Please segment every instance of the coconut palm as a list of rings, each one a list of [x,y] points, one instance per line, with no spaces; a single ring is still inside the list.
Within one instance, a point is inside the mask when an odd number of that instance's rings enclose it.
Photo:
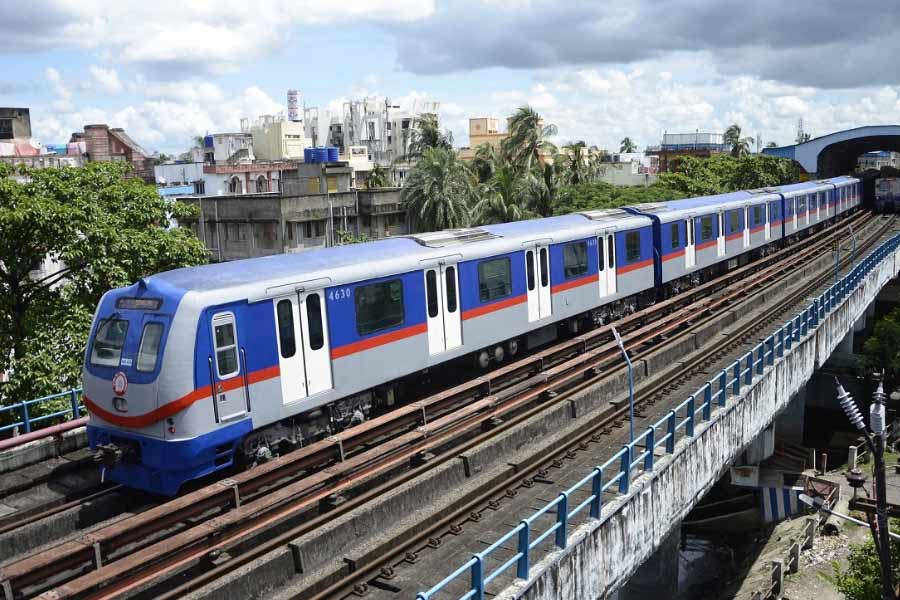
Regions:
[[[559,155],[559,163],[562,167],[566,182],[572,184],[578,184],[587,181],[590,177],[585,141],[579,141],[567,145],[562,148],[566,151]]]
[[[564,182],[557,164],[551,163],[545,163],[537,174],[528,175],[531,187],[528,205],[529,210],[541,217],[547,217],[551,216],[560,196],[561,190]]]
[[[631,138],[627,136],[621,140],[620,145],[620,153],[631,153],[637,151],[637,146],[631,139]]]
[[[438,115],[434,113],[424,113],[416,119],[414,128],[409,137],[409,143],[405,155],[400,159],[419,158],[427,148],[435,148],[452,149],[453,137],[451,131],[441,132],[439,125]]]
[[[418,161],[405,180],[401,193],[401,204],[408,213],[410,222],[416,231],[431,231],[468,226],[470,218],[470,207],[474,194],[474,179],[465,164],[459,159],[454,151],[443,148],[426,148]]]
[[[594,181],[598,179],[604,175],[608,167],[608,161],[609,153],[605,150],[600,149],[596,146],[592,146],[589,151],[587,160],[589,180]]]
[[[529,170],[540,161],[542,155],[555,153],[556,147],[547,139],[557,134],[557,127],[553,125],[545,125],[541,116],[529,106],[521,106],[509,120],[509,133],[503,143],[503,151],[510,160],[525,171]]]
[[[475,155],[471,163],[471,168],[479,183],[485,183],[490,179],[494,172],[496,165],[503,161],[503,154],[493,146],[487,143],[479,145],[475,152]]]
[[[741,127],[736,124],[732,124],[726,131],[724,135],[724,143],[730,148],[731,156],[738,157],[749,154],[750,144],[754,140],[749,137],[741,137]]]
[[[387,174],[385,170],[381,165],[376,163],[372,170],[367,173],[364,180],[365,187],[368,189],[382,188],[387,185]]]
[[[489,181],[481,186],[480,199],[473,208],[474,222],[478,224],[504,223],[533,217],[535,215],[528,209],[533,188],[533,179],[529,176],[522,176],[517,167],[507,160],[495,165],[495,170]]]

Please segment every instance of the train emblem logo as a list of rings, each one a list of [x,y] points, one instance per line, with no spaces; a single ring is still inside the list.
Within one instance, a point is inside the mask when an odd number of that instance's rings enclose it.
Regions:
[[[113,376],[112,381],[112,388],[115,395],[120,396],[124,395],[126,393],[128,386],[128,381],[126,376],[124,372],[120,371]]]

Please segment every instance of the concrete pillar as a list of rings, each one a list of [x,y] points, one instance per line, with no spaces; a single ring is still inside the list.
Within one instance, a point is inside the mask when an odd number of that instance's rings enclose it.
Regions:
[[[797,445],[803,445],[806,405],[806,387],[805,384],[789,402],[783,411],[776,417],[774,422],[779,434],[780,438]]]
[[[637,570],[630,579],[618,592],[618,600],[647,600],[651,598],[669,598],[674,597],[678,590],[679,566],[680,522],[669,534],[657,549]]]
[[[774,453],[775,429],[775,422],[765,429],[753,440],[745,452],[747,464],[752,465],[757,465]]]
[[[856,326],[854,323],[854,327],[848,332],[835,349],[835,353],[852,354],[853,352],[854,335],[856,330]],[[865,319],[862,316],[861,319]]]
[[[866,317],[868,316],[865,312],[864,314],[860,316],[854,324],[853,329],[854,332],[861,332],[865,330],[867,321]]]

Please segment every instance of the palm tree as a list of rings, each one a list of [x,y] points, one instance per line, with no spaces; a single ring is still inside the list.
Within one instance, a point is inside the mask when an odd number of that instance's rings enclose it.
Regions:
[[[750,144],[754,140],[749,137],[741,137],[741,127],[736,124],[732,124],[726,131],[724,135],[724,143],[730,148],[731,156],[738,157],[749,154]]]
[[[566,181],[571,184],[578,184],[587,181],[589,177],[588,159],[585,152],[586,146],[585,141],[579,141],[567,145],[562,148],[567,152],[560,154],[560,163],[563,165]]]
[[[479,184],[485,183],[490,179],[494,172],[496,165],[503,161],[503,155],[493,146],[487,143],[483,143],[476,149],[474,158],[471,163],[471,168],[477,179]]]
[[[511,161],[525,170],[529,170],[541,160],[541,154],[555,154],[556,148],[547,138],[557,135],[558,128],[554,125],[544,125],[543,120],[539,114],[529,106],[521,106],[509,120],[509,133],[503,143],[503,151]]]
[[[364,184],[367,189],[382,188],[387,185],[387,174],[385,170],[381,165],[376,163],[372,170],[367,173],[364,180]]]
[[[508,161],[498,164],[490,180],[481,186],[481,198],[473,208],[474,222],[478,224],[504,223],[534,217],[533,213],[528,209],[528,205],[531,200],[532,182],[531,177],[522,177],[517,167]]]
[[[637,151],[637,146],[631,139],[631,138],[627,136],[621,140],[620,145],[620,153],[631,153]]]
[[[609,153],[605,150],[600,149],[593,145],[589,150],[587,163],[589,180],[594,181],[600,178],[608,170],[608,161]]]
[[[474,184],[473,177],[464,163],[459,159],[454,151],[443,148],[426,148],[418,161],[405,180],[401,193],[401,204],[409,214],[411,224],[416,231],[428,231],[464,227],[470,223],[470,207],[474,194]]]
[[[543,217],[551,217],[558,201],[563,183],[559,168],[555,163],[545,163],[537,176],[529,174],[531,188],[528,208],[537,215]]]
[[[402,160],[421,157],[426,148],[435,148],[452,149],[453,139],[452,133],[448,131],[442,132],[439,126],[438,115],[434,113],[424,113],[416,119],[415,126],[409,137],[409,143],[405,155],[397,160]]]

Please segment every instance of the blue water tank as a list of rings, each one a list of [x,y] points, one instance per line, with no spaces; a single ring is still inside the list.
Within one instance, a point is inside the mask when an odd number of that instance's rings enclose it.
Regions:
[[[204,137],[204,147],[207,148],[213,148],[214,146],[214,142],[213,137],[212,135],[208,135]]]
[[[314,162],[314,149],[312,148],[304,148],[304,162],[306,163],[310,163]]]
[[[339,153],[337,147],[327,147],[327,158],[328,162],[338,162],[339,158]]]
[[[320,163],[324,163],[328,162],[328,149],[325,147],[317,147],[316,150],[316,161],[314,162]]]

